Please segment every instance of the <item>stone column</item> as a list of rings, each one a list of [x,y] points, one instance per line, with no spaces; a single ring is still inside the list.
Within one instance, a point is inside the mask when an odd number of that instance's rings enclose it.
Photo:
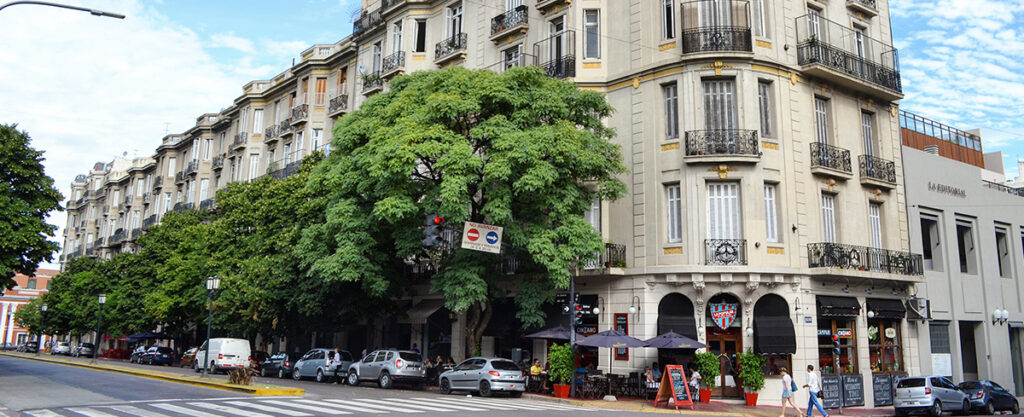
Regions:
[[[11,345],[14,331],[14,324],[15,322],[13,316],[8,322],[6,334],[6,343]],[[9,304],[9,311],[17,311],[17,304],[13,303]]]
[[[11,303],[2,303],[0,306],[0,335],[6,338],[7,326],[7,317],[8,309]],[[4,342],[1,339],[0,342]]]

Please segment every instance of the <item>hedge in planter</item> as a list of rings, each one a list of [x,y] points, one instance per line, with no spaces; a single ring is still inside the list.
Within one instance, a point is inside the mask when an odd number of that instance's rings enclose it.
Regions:
[[[574,365],[574,352],[569,343],[560,345],[554,343],[550,348],[548,354],[548,360],[551,366],[548,373],[550,381],[557,384],[568,384],[575,370]]]
[[[740,373],[739,378],[742,380],[744,388],[749,390],[748,392],[756,393],[763,389],[765,384],[765,379],[763,374],[766,361],[765,357],[751,352],[738,354],[740,363]]]
[[[718,357],[716,354],[709,352],[702,352],[694,355],[694,363],[702,378],[701,380],[702,386],[712,388],[716,386],[715,382],[720,373],[720,365]]]

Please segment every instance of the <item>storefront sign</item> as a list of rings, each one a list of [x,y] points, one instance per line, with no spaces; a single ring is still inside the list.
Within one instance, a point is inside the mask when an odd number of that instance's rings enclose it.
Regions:
[[[843,407],[856,406],[863,406],[865,403],[864,399],[863,380],[863,376],[858,374],[858,375],[842,375],[843,391]]]
[[[821,378],[822,391],[823,395],[822,404],[824,408],[833,409],[839,408],[841,401],[841,388],[840,377],[833,375],[823,375]]]
[[[875,407],[888,406],[893,405],[893,392],[892,379],[889,374],[874,374],[872,378],[874,405]]]
[[[624,313],[617,313],[614,315],[615,329],[626,335],[629,335],[628,326],[628,315]],[[629,360],[629,348],[615,348],[615,360]]]
[[[576,331],[580,334],[586,336],[592,335],[597,333],[597,326],[584,325],[576,326]]]
[[[727,329],[732,325],[736,318],[738,309],[738,303],[724,303],[709,304],[710,311],[713,320],[717,326],[723,329]]]
[[[809,324],[813,324],[813,317],[811,316],[805,316],[804,319],[804,323]]]
[[[966,192],[964,189],[944,184],[929,182],[928,185],[928,190],[934,192],[942,194],[947,194],[956,197],[962,198],[966,198]]]
[[[895,338],[897,333],[895,328],[891,327],[885,329],[885,337],[890,339],[894,339]]]
[[[851,338],[852,336],[852,330],[848,328],[839,328],[841,329],[837,329],[837,333],[840,338]]]
[[[831,336],[831,331],[828,329],[823,329],[819,328],[818,331],[818,336]]]

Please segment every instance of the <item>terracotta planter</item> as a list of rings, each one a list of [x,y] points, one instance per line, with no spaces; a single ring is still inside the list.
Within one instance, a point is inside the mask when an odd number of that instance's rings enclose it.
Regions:
[[[555,384],[553,385],[555,396],[558,398],[568,398],[570,393],[570,385],[566,384]]]
[[[711,390],[700,389],[699,392],[700,395],[699,402],[704,403],[709,403],[711,394]]]
[[[746,405],[752,407],[757,405],[758,393],[745,393]]]

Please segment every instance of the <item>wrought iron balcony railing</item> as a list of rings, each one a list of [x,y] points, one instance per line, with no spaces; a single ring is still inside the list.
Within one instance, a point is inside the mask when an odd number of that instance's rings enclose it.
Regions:
[[[334,113],[347,110],[348,106],[348,94],[342,94],[333,98],[329,101],[328,112],[330,114],[334,114]]]
[[[467,47],[467,42],[468,38],[467,33],[463,32],[438,42],[435,46],[435,62],[440,62],[452,57],[456,54],[465,52]]]
[[[131,231],[131,239],[134,240],[138,238],[141,234],[141,230],[140,228],[136,228]]]
[[[686,156],[708,156],[731,155],[760,156],[757,130],[744,130],[730,129],[728,130],[701,130],[685,132]]]
[[[174,204],[172,210],[179,213],[190,210],[194,207],[194,204],[189,202],[190,203],[183,202],[179,202]]]
[[[158,194],[158,190],[162,188],[163,186],[163,179],[162,175],[158,175],[155,179],[153,185],[154,190],[153,192],[154,194]]]
[[[181,171],[175,173],[175,182],[178,183],[184,182],[186,176],[185,172]]]
[[[534,44],[534,53],[535,65],[542,67],[548,76],[559,78],[566,78],[575,77],[576,62],[574,50],[575,46],[575,32],[571,30],[566,30],[555,34],[548,38]]]
[[[594,253],[593,257],[585,261],[583,265],[583,270],[593,270],[603,268],[622,268],[626,267],[626,249],[624,244],[605,243],[605,248],[603,252]]]
[[[846,0],[847,7],[867,14],[870,16],[873,16],[877,14],[877,0]]]
[[[121,242],[126,238],[127,234],[123,228],[119,228],[110,236],[109,240],[111,245],[117,244]]]
[[[264,140],[273,139],[278,137],[278,126],[276,125],[272,125],[265,128],[264,133]]]
[[[223,155],[219,155],[215,157],[214,157],[211,164],[213,170],[222,169],[223,167],[225,158]]]
[[[383,79],[379,71],[364,75],[362,81],[363,89],[364,93],[378,90],[383,87]]]
[[[309,108],[308,104],[301,104],[291,109],[291,123],[293,124],[305,121],[308,117],[309,112]]]
[[[391,9],[391,8],[402,4],[406,2],[406,0],[382,0],[380,9],[381,11],[385,11]]]
[[[859,160],[860,176],[870,178],[894,184],[896,183],[896,178],[895,165],[893,161],[886,160],[868,155],[860,155]]]
[[[383,58],[381,62],[381,74],[385,76],[404,68],[405,64],[405,56],[404,51],[398,51]]]
[[[187,175],[191,175],[196,173],[198,169],[198,161],[194,160],[190,161],[189,161],[186,167],[185,171]]]
[[[752,52],[751,26],[749,19],[749,3],[744,0],[700,0],[681,3],[682,16],[691,16],[683,20],[682,35],[682,43],[683,53],[718,52],[728,51],[743,52]]]
[[[151,201],[152,194],[146,193],[144,193],[143,196],[143,203],[145,204],[149,204]]]
[[[528,8],[524,5],[520,5],[514,9],[498,15],[491,19],[491,35],[492,37],[508,30],[519,26],[528,24]]]
[[[147,229],[155,224],[157,220],[157,216],[155,214],[149,216],[143,220],[142,225],[142,229]]]
[[[240,132],[235,134],[233,141],[232,146],[238,146],[245,145],[248,139],[248,133],[246,132]]]
[[[851,159],[849,150],[816,142],[811,142],[810,147],[811,167],[823,167],[847,173],[852,175]]]
[[[282,137],[286,135],[290,134],[295,130],[291,123],[292,121],[291,116],[281,121],[278,125],[278,135]]]
[[[200,209],[206,211],[208,211],[213,209],[215,205],[215,201],[213,198],[209,198],[201,201],[200,202]]]
[[[808,243],[808,266],[812,268],[825,267],[866,271],[882,272],[905,275],[923,275],[923,260],[922,255],[907,252],[860,246],[831,243]]]
[[[747,265],[746,246],[746,239],[705,239],[705,263],[708,265]]]
[[[751,32],[750,28],[734,27],[703,27],[684,30],[682,34],[683,53],[714,52],[727,51],[752,52]]]
[[[360,17],[353,24],[353,28],[352,35],[357,37],[366,32],[368,32],[383,25],[384,21],[380,9],[368,12],[364,10]]]
[[[866,36],[845,26],[816,15],[804,15],[796,19],[798,64],[803,65],[820,65],[860,81],[866,82],[898,93],[902,92],[898,61],[898,51],[890,45]]]

